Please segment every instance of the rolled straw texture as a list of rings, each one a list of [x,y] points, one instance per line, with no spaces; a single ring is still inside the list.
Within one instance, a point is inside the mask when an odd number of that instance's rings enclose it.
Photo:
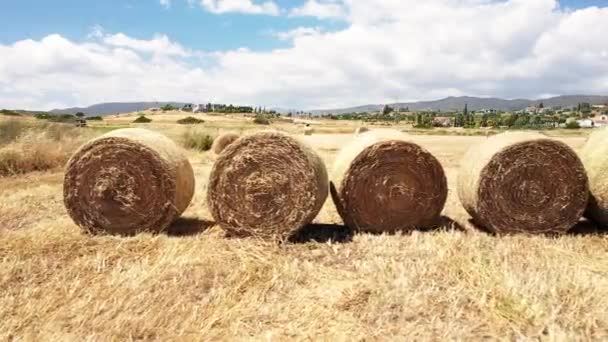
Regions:
[[[188,207],[194,192],[194,177],[192,167],[180,148],[172,141],[161,134],[144,129],[132,128],[115,130],[92,140],[81,147],[69,160],[64,179],[64,203],[69,214],[76,224],[88,232],[130,235],[142,231],[158,232],[164,230]]]
[[[322,207],[328,195],[328,178],[324,163],[312,149],[291,137],[279,132],[267,131],[242,137],[226,148],[216,161],[211,172],[207,195],[207,203],[215,221],[231,235],[243,237],[251,236],[271,240],[284,240],[303,227],[311,223]]]
[[[564,232],[570,229],[581,217],[587,203],[588,183],[583,164],[573,150],[565,144],[537,133],[527,132],[511,132],[497,135],[489,138],[483,143],[473,146],[465,155],[462,161],[458,179],[458,195],[464,207],[478,225],[497,233],[535,233]]]
[[[365,133],[355,138],[353,142],[343,148],[337,156],[332,173],[331,195],[337,209],[345,224],[356,230],[376,233],[400,231],[429,227],[437,223],[447,198],[447,183],[443,168],[437,159],[422,147],[408,140],[407,136],[397,131],[378,130]]]

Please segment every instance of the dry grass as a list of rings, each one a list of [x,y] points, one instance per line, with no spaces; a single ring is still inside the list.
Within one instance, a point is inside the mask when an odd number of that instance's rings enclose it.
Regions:
[[[182,132],[180,141],[183,147],[199,151],[207,151],[211,149],[215,140],[215,136],[208,132],[208,130],[194,128],[190,128]]]
[[[604,235],[568,235],[557,238],[520,236],[498,238],[477,231],[468,223],[469,218],[451,190],[444,214],[457,221],[445,225],[456,229],[406,235],[357,235],[351,241],[276,245],[249,239],[228,239],[211,223],[204,197],[210,166],[206,153],[191,155],[197,181],[197,191],[185,219],[173,225],[171,234],[125,238],[83,235],[67,216],[62,201],[62,175],[60,171],[30,173],[21,177],[0,177],[0,339],[47,340],[126,340],[137,339],[178,340],[297,340],[478,339],[483,338],[563,340],[608,338],[608,237]],[[466,148],[486,138],[418,136],[414,140],[432,152],[444,165],[450,188],[455,190],[456,170]],[[352,139],[352,135],[334,136],[304,136],[331,166],[337,148]],[[316,221],[324,223],[339,223],[339,217],[329,200]],[[331,227],[309,227],[311,236],[332,235]],[[582,138],[566,138],[566,143],[579,148]]]
[[[27,125],[18,121],[3,126],[6,130],[2,131],[4,144],[0,144],[0,176],[13,175],[59,168],[65,165],[72,153],[87,139],[95,134],[90,131],[83,131],[70,126],[59,124],[47,124]]]

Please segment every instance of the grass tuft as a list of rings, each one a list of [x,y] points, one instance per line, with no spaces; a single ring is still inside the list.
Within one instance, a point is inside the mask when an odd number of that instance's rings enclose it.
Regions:
[[[210,150],[213,144],[215,137],[207,132],[200,130],[193,129],[189,129],[182,133],[181,140],[182,145],[186,148],[201,151],[206,151]]]

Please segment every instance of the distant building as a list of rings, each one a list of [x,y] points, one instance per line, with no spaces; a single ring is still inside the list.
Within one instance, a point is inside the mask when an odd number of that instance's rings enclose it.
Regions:
[[[608,126],[608,115],[604,115],[606,114],[602,115],[601,115],[592,119],[594,123],[594,127],[604,127]]]
[[[594,128],[595,126],[595,124],[593,120],[591,119],[581,119],[576,121],[581,128]]]
[[[433,126],[438,127],[451,127],[452,125],[452,118],[450,117],[435,117],[433,120]]]
[[[197,104],[192,107],[192,112],[195,113],[201,113],[208,112],[207,106],[204,104]]]

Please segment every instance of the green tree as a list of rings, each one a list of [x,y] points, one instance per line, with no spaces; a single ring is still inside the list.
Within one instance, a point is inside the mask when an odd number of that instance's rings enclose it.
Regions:
[[[527,127],[530,122],[530,116],[528,115],[520,115],[515,121],[513,125],[513,127],[519,128],[523,128]]]
[[[388,115],[394,111],[395,110],[391,107],[387,105],[385,105],[382,112],[383,115]]]
[[[480,121],[480,127],[488,127],[488,119],[487,115],[482,115]]]
[[[82,112],[78,112],[74,115],[79,118],[82,118],[86,115]]]

